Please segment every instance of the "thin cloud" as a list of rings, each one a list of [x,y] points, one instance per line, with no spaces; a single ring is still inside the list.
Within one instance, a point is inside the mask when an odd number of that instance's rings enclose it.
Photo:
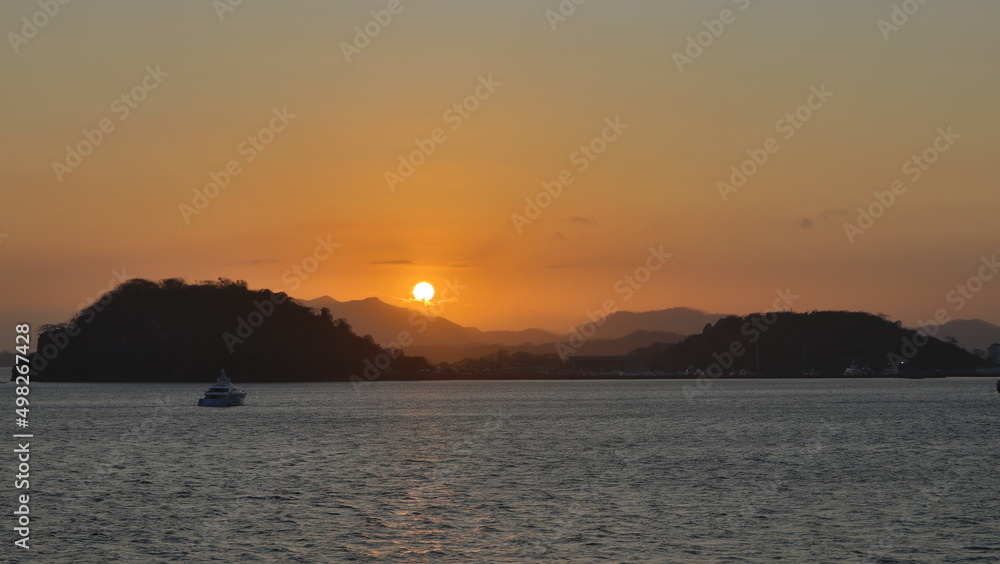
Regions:
[[[821,215],[824,220],[828,221],[835,218],[842,216],[848,213],[848,210],[844,209],[825,210]]]
[[[250,265],[273,264],[283,262],[275,259],[251,259],[249,260],[239,261],[235,261],[231,264],[242,265]]]
[[[834,209],[821,212],[820,217],[825,221],[830,221],[849,213],[847,209]],[[804,230],[808,230],[814,228],[815,222],[811,217],[801,217],[803,218],[796,219],[794,223],[800,228]]]
[[[437,262],[433,261],[427,262],[418,262],[410,260],[398,259],[394,260],[386,260],[369,262],[368,265],[395,266],[420,265],[431,266],[445,268],[454,268],[458,269],[473,268],[474,264],[470,262]]]
[[[410,260],[405,260],[399,259],[401,260],[390,260],[378,261],[367,263],[373,265],[409,265],[414,263]]]

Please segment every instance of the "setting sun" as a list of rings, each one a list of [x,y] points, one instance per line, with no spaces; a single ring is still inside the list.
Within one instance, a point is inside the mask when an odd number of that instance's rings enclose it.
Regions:
[[[413,287],[413,296],[418,300],[426,302],[433,298],[435,294],[435,288],[429,283],[425,282],[421,282]]]
[[[0,377],[6,454],[0,455],[4,561],[103,561],[110,552],[141,563],[169,554],[200,554],[199,560],[274,560],[275,547],[307,562],[440,560],[470,563],[552,561],[719,561],[742,553],[747,561],[1000,561],[1000,488],[985,421],[998,421],[1000,398],[1000,195],[998,188],[1000,0],[632,0],[463,0],[145,1],[0,0],[3,149],[0,153]],[[183,447],[184,496],[164,496],[177,482],[167,469]],[[96,421],[119,427],[156,433],[92,432]],[[113,488],[127,481],[129,492],[105,504]],[[47,502],[61,492],[71,499],[53,512]]]

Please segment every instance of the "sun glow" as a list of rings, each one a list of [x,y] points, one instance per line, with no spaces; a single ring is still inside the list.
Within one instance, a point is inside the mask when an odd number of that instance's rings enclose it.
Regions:
[[[413,287],[413,297],[421,301],[426,302],[432,299],[435,294],[435,289],[430,283],[424,282],[420,282]]]

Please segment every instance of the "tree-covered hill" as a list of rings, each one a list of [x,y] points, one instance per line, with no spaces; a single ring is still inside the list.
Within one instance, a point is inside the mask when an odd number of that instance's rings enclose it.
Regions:
[[[68,323],[42,327],[32,364],[38,380],[63,381],[212,381],[220,369],[226,369],[236,382],[319,381],[348,380],[352,374],[361,375],[376,360],[383,371],[389,355],[369,338],[355,335],[346,321],[333,319],[327,309],[320,312],[298,304],[283,293],[248,289],[246,283],[227,280],[189,284],[177,278],[158,282],[132,278],[76,314]],[[422,359],[398,359],[393,364],[421,364]]]
[[[852,362],[863,368],[869,368],[876,375],[896,364],[903,374],[972,369],[982,365],[983,360],[956,345],[901,327],[881,316],[861,312],[817,311],[808,313],[777,312],[744,316],[728,316],[705,328],[701,334],[692,335],[677,344],[658,344],[631,352],[647,359],[652,367],[672,371],[682,371],[689,367],[706,370],[714,364],[720,365],[724,374],[746,370],[756,373],[763,375],[793,375],[814,372],[827,375],[841,375]]]

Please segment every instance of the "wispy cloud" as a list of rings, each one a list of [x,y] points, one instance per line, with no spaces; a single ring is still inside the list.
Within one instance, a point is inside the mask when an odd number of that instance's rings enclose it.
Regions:
[[[468,261],[458,261],[454,262],[444,261],[431,261],[423,262],[404,259],[373,261],[364,264],[379,266],[426,266],[438,268],[449,268],[458,269],[473,268],[476,263]]]
[[[848,210],[844,209],[834,209],[825,211],[821,214],[824,220],[828,221],[844,215],[848,213]]]
[[[413,264],[413,261],[407,260],[397,259],[399,260],[387,260],[371,262],[368,264],[373,265],[408,265]]]
[[[276,259],[248,259],[250,260],[235,261],[231,264],[242,265],[250,265],[275,264],[284,261],[280,261]]]
[[[822,212],[819,216],[825,221],[830,221],[849,213],[847,209],[832,209]],[[802,217],[794,221],[795,225],[804,230],[808,230],[814,227],[815,223],[814,219],[810,217]]]
[[[585,217],[579,216],[574,216],[570,218],[571,222],[590,226],[594,226],[598,225],[598,221],[592,216]]]

